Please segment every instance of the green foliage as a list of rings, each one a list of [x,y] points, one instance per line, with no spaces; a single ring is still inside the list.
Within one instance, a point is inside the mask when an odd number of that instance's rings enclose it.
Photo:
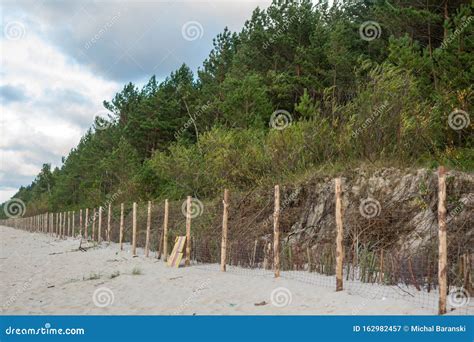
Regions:
[[[448,125],[449,114],[458,109],[472,114],[474,71],[473,9],[466,0],[453,0],[441,7],[436,0],[418,1],[354,1],[336,2],[331,7],[325,0],[316,4],[309,0],[295,2],[275,0],[266,10],[256,9],[239,33],[226,29],[214,39],[214,47],[195,76],[185,64],[159,84],[153,76],[141,90],[130,82],[110,101],[104,101],[104,107],[111,112],[108,121],[95,123],[63,161],[63,166],[54,170],[46,163],[31,185],[21,188],[15,196],[27,202],[28,214],[47,211],[69,210],[100,205],[114,194],[115,200],[136,199],[180,198],[189,194],[200,197],[214,197],[223,187],[244,189],[285,179],[292,179],[329,164],[334,168],[350,167],[356,163],[370,162],[436,166],[442,163],[458,169],[474,169],[472,124],[456,131]],[[268,123],[275,110],[290,111],[292,124],[282,130],[272,129]],[[359,29],[362,22],[376,20],[381,29],[379,38],[369,41],[361,39]]]

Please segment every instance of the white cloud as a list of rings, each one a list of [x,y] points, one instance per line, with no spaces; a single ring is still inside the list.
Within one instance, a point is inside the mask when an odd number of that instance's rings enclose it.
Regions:
[[[4,189],[0,189],[0,203],[2,203],[6,201],[12,197],[17,191],[19,189],[15,188],[6,188]]]
[[[80,138],[92,123],[95,115],[102,107],[102,100],[112,98],[121,85],[96,76],[84,66],[79,65],[32,32],[28,32],[20,40],[10,40],[5,37],[1,40],[2,50],[1,85],[13,86],[23,90],[25,99],[21,101],[3,102],[1,107],[0,170],[0,201],[12,195],[12,187],[28,184],[14,184],[27,179],[33,180],[43,163],[52,163],[54,167],[60,164],[62,156],[67,155],[71,148],[77,145]]]
[[[7,0],[2,2],[0,48],[0,101],[0,203],[9,197],[22,185],[27,186],[40,170],[43,163],[51,163],[53,167],[61,165],[61,156],[66,156],[93,122],[93,118],[98,111],[103,110],[102,101],[111,99],[123,86],[123,80],[143,83],[155,73],[161,80],[184,62],[195,69],[208,54],[212,46],[212,38],[227,26],[232,30],[239,31],[256,6],[267,7],[271,0],[154,1],[150,2],[112,1],[101,2],[84,0],[80,2],[66,1],[60,2],[21,0]],[[190,42],[183,39],[181,30],[184,23],[193,20],[198,21],[203,27],[203,37],[197,41]],[[84,47],[93,37],[95,42],[88,48]]]

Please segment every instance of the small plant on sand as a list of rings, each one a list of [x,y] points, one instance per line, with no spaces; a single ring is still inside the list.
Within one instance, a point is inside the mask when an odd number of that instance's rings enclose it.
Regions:
[[[117,271],[113,272],[110,276],[110,280],[111,279],[118,277],[120,274],[120,272],[119,271]]]
[[[132,275],[141,275],[142,273],[141,269],[138,267],[134,267],[132,270]]]

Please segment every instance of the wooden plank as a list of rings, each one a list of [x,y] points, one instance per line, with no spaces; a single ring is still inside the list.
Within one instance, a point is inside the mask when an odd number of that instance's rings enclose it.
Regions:
[[[145,256],[148,257],[149,257],[149,246],[150,240],[151,222],[151,205],[152,207],[151,201],[148,201],[147,220],[146,236],[145,249]]]
[[[183,250],[186,243],[187,237],[185,236],[178,236],[176,239],[174,247],[168,259],[167,264],[168,266],[173,267],[179,267],[181,260],[183,256]]]
[[[274,245],[273,243],[274,250],[274,275],[276,278],[280,277],[280,250],[279,246],[280,240],[279,221],[280,209],[280,190],[279,185],[275,185],[274,194]]]
[[[223,210],[222,232],[221,251],[221,271],[224,272],[226,271],[226,251],[227,247],[228,229],[228,208],[229,194],[228,189],[224,189]]]
[[[438,277],[439,291],[439,297],[438,314],[442,315],[446,313],[447,282],[447,237],[446,216],[447,212],[446,207],[446,169],[442,166],[440,166],[438,172],[438,219],[439,255]]]
[[[336,238],[336,291],[343,291],[343,233],[342,208],[342,187],[340,178],[335,178],[335,210],[337,231]]]

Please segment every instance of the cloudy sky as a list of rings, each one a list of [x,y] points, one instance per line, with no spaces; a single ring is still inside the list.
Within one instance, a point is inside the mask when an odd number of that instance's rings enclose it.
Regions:
[[[129,80],[141,86],[154,74],[160,81],[184,62],[195,71],[207,56],[212,47],[212,39],[227,26],[233,31],[239,31],[256,6],[266,8],[271,0],[151,1],[133,1],[103,0],[99,1],[41,0],[1,0],[0,8],[2,32],[0,42],[0,203],[10,198],[21,185],[29,185],[44,163],[51,163],[53,167],[60,165],[62,159],[78,142],[80,138],[91,125],[95,116],[103,114],[102,100],[110,100]]]

